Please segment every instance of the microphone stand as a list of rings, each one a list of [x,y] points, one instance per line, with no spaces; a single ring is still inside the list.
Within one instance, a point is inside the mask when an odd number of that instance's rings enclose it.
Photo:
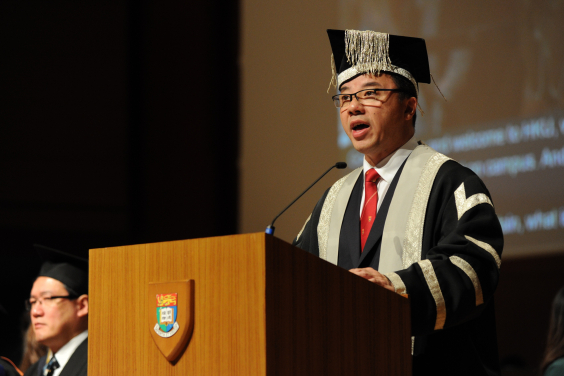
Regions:
[[[344,162],[338,162],[332,166],[315,181],[304,191],[285,208],[272,220],[271,224],[266,227],[265,233],[268,234],[273,235],[275,230],[274,223],[280,216],[300,198],[311,188],[328,173],[334,168],[343,169],[347,167],[347,164]]]

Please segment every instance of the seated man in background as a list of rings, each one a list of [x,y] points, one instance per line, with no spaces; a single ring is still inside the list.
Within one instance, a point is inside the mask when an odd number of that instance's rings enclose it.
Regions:
[[[49,348],[48,354],[41,358],[26,371],[25,376],[78,376],[87,375],[88,309],[88,261],[54,250],[40,246],[36,246],[41,256],[45,260],[31,290],[30,297],[25,303],[30,313],[32,327],[35,333],[36,340]]]
[[[415,115],[418,104],[418,83],[431,83],[426,46],[423,39],[367,31],[345,30],[328,30],[333,56],[333,81],[339,91],[333,98],[343,126],[355,149],[364,155],[364,165],[338,181],[322,196],[294,242],[299,247],[374,283],[399,294],[409,294],[413,343],[413,375],[499,375],[493,296],[499,277],[500,258],[503,246],[503,235],[490,195],[480,178],[470,170],[415,139]]]

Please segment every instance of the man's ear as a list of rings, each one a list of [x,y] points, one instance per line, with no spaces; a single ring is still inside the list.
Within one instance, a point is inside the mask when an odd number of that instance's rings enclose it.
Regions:
[[[415,114],[417,107],[417,98],[413,97],[411,97],[406,101],[406,105],[404,115],[404,119],[407,121],[411,120]]]
[[[76,303],[78,308],[77,315],[80,317],[84,317],[88,315],[89,306],[89,302],[88,295],[84,294],[78,298]]]

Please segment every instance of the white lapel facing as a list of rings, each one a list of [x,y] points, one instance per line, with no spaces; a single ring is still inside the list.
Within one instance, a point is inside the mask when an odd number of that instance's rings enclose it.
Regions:
[[[390,205],[383,232],[378,270],[382,273],[387,273],[407,268],[415,262],[421,260],[421,248],[425,213],[431,189],[438,170],[449,158],[427,146],[423,144],[416,147],[407,160],[400,177]]]
[[[421,260],[421,248],[425,213],[431,189],[438,170],[449,158],[424,144],[416,147],[407,159],[391,201],[383,232],[379,264],[379,272],[386,273],[401,270],[416,262]],[[332,186],[323,205],[317,230],[320,258],[337,265],[340,232],[343,219],[350,196],[357,180],[362,171],[361,166],[339,180]]]
[[[341,226],[348,202],[356,181],[363,170],[361,166],[339,180],[333,185],[328,193],[323,205],[317,230],[319,249],[319,257],[333,264],[337,265],[338,259],[339,235],[341,230]]]

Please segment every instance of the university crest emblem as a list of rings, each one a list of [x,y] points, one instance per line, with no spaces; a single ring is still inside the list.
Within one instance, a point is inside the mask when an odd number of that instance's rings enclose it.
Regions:
[[[167,294],[156,294],[156,310],[157,324],[155,324],[154,330],[159,336],[168,338],[176,333],[179,329],[179,325],[176,320],[177,318],[177,293],[171,293]]]
[[[150,325],[151,335],[156,345],[168,361],[172,363],[176,362],[181,356],[191,337],[194,325],[194,280],[185,281],[158,283],[149,283],[149,302],[147,305],[149,309]]]

